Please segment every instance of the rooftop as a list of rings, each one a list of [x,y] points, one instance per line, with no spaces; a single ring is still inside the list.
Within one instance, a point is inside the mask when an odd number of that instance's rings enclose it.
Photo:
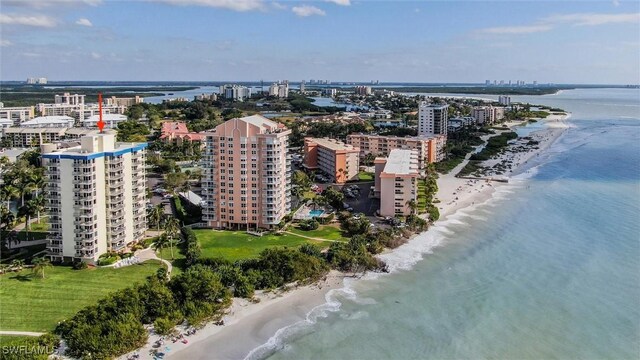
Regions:
[[[261,115],[250,115],[252,116],[247,116],[239,118],[238,119],[262,128],[266,131],[273,130],[273,128],[280,128],[280,124],[269,119]]]
[[[416,151],[400,149],[395,149],[390,152],[385,166],[383,172],[389,174],[403,175],[418,174],[418,163]]]
[[[55,133],[63,135],[67,129],[66,127],[33,127],[29,128],[29,127],[25,128],[21,127],[9,127],[4,129],[5,134],[9,133],[14,134],[19,134],[23,133],[27,134],[40,133]]]
[[[103,121],[125,121],[127,120],[127,116],[120,114],[103,114],[102,119],[103,117]],[[99,120],[99,115],[93,115],[88,118],[83,120],[85,122],[98,122]]]
[[[323,147],[336,151],[344,150],[348,151],[359,150],[350,144],[346,144],[340,141],[335,139],[323,138],[305,138],[305,140],[309,140]]]
[[[62,124],[67,124],[75,121],[74,118],[67,116],[41,116],[21,123],[21,126],[37,126],[41,125]]]
[[[420,105],[421,108],[425,108],[440,109],[445,109],[449,107],[449,105],[445,104],[444,105],[436,104],[427,104],[426,102],[422,102]]]

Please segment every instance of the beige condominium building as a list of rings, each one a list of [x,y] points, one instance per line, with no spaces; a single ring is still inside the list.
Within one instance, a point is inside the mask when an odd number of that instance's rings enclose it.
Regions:
[[[42,146],[42,165],[45,169],[45,192],[46,208],[49,218],[48,251],[52,260],[80,260],[92,263],[96,261],[100,255],[108,251],[121,251],[127,244],[142,240],[147,227],[146,218],[146,202],[145,155],[146,143],[116,143],[114,133],[103,133],[80,138],[81,145],[59,150],[55,144],[46,144]]]
[[[334,139],[322,138],[309,138],[304,138],[304,167],[310,170],[320,170],[330,176],[332,181],[340,184],[353,179],[356,179],[359,171],[359,149],[353,146]]]
[[[21,107],[6,107],[0,106],[0,120],[8,120],[12,121],[12,125],[19,126],[23,122],[30,120],[35,117],[35,106]]]
[[[271,228],[279,223],[290,210],[291,206],[290,186],[291,180],[290,159],[288,155],[288,137],[291,132],[282,124],[277,123],[259,115],[230,119],[209,132],[205,132],[205,155],[203,161],[204,172],[202,185],[203,191],[203,219],[211,228],[244,228],[248,229]]]
[[[394,216],[398,215],[405,216],[411,214],[411,201],[417,201],[417,187],[419,175],[417,152],[412,150],[405,150],[395,149],[390,152],[388,158],[375,158],[375,185],[374,192],[380,199],[380,216]]]
[[[389,155],[392,150],[397,149],[401,149],[416,150],[418,158],[418,165],[420,169],[425,168],[427,164],[437,162],[443,160],[445,153],[446,139],[446,135],[437,135],[413,137],[404,137],[356,134],[347,135],[347,143],[355,147],[359,148],[361,157],[371,154],[384,157]]]

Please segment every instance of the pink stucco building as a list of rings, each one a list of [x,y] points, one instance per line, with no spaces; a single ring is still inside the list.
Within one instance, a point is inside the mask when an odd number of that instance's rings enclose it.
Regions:
[[[290,162],[288,156],[288,137],[291,132],[282,124],[277,123],[259,115],[228,120],[211,131],[205,133],[205,149],[203,183],[203,219],[212,228],[246,229],[271,228],[278,223],[290,210],[291,204],[290,189],[291,175]]]

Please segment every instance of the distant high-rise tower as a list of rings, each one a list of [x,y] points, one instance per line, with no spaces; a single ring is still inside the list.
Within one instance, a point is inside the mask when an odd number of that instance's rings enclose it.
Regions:
[[[429,104],[425,102],[422,102],[419,107],[419,112],[418,135],[421,136],[426,136],[440,134],[445,135],[447,134],[448,118],[448,105],[439,105]]]

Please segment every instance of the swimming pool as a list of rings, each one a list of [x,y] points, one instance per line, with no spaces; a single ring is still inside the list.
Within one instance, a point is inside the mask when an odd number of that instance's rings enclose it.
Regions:
[[[309,218],[318,217],[324,214],[325,211],[323,210],[311,210],[309,213]]]

